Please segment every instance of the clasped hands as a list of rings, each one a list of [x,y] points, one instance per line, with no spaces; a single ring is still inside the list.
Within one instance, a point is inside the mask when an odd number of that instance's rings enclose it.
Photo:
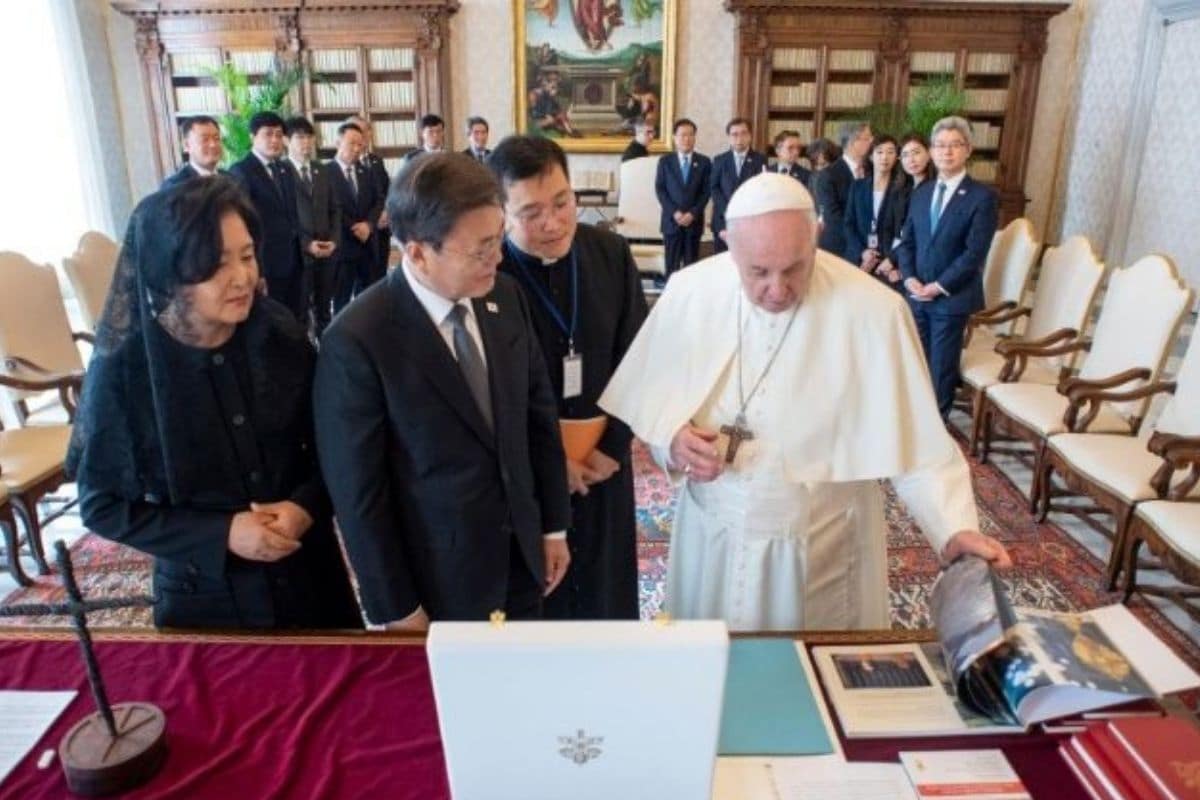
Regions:
[[[903,283],[912,298],[921,301],[931,301],[940,295],[941,291],[935,282],[924,284],[915,277],[910,277]]]
[[[301,539],[313,523],[312,517],[298,504],[287,500],[271,503],[251,503],[250,510],[235,514],[231,523],[228,540],[228,550],[247,560],[267,562],[277,561],[293,553],[301,547]]]
[[[607,480],[619,470],[620,463],[595,448],[583,463],[566,460],[569,488],[571,493],[586,496],[590,486]]]

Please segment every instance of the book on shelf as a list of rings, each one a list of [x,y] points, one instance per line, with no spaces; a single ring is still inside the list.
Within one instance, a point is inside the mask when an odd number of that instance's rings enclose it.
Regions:
[[[318,72],[356,72],[358,68],[358,52],[350,47],[345,49],[326,49],[312,50],[310,56],[312,69]]]
[[[1073,614],[1012,608],[1002,585],[985,561],[967,556],[948,566],[934,586],[930,603],[931,615],[940,638],[939,642],[814,648],[814,659],[847,738],[1019,733],[1036,723],[1129,704],[1200,685],[1199,677],[1120,604]]]
[[[831,71],[871,71],[875,69],[876,50],[830,50],[827,67]]]
[[[218,112],[225,107],[225,93],[219,86],[178,86],[174,88],[177,111],[184,114],[191,113],[205,113]]]
[[[403,71],[412,69],[414,62],[414,50],[407,48],[373,48],[368,51],[368,68],[373,71]]]
[[[772,68],[779,70],[816,70],[819,59],[819,50],[811,48],[775,48],[772,53]]]
[[[1106,800],[1176,800],[1200,797],[1200,729],[1194,720],[1170,717],[1113,720],[1093,724],[1060,746],[1060,753],[1094,797]]]
[[[184,77],[209,77],[213,71],[221,67],[221,57],[219,52],[214,50],[207,50],[203,51],[186,51],[174,52],[170,54],[170,60],[172,75],[177,78]]]
[[[972,88],[964,90],[965,106],[966,111],[987,112],[1003,112],[1007,103],[1008,89],[990,89]]]
[[[392,81],[374,82],[369,84],[370,102],[371,106],[377,108],[411,108],[414,104],[414,94],[412,82]]]
[[[273,51],[267,50],[265,51],[231,51],[229,55],[229,62],[241,72],[251,74],[264,74],[272,71],[275,63],[275,55]]]
[[[912,53],[910,59],[910,72],[931,73],[955,73],[956,52],[945,52],[920,51]]]
[[[314,104],[318,110],[323,108],[346,109],[356,109],[360,107],[359,88],[357,83],[334,83],[326,82],[313,85]]]
[[[1008,53],[995,53],[973,52],[967,55],[967,73],[972,74],[1005,75],[1011,71],[1013,64],[1013,55]]]

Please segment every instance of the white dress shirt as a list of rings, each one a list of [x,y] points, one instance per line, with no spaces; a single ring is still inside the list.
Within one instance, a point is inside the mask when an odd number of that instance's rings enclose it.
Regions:
[[[945,210],[946,206],[957,191],[963,180],[968,175],[965,169],[955,176],[946,178],[940,176],[935,180],[930,208],[932,214],[933,204],[937,201],[938,191],[938,184],[944,184],[946,188],[943,194],[941,209],[939,211],[939,225],[941,217]]]

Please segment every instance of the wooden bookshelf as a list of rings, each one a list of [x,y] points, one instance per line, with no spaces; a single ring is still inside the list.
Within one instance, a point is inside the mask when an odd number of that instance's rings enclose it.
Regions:
[[[260,80],[275,65],[305,64],[310,73],[290,98],[294,112],[310,117],[317,131],[318,153],[326,159],[334,154],[337,126],[352,114],[362,114],[372,122],[376,150],[393,172],[404,153],[418,146],[417,121],[426,113],[446,113],[451,108],[448,77],[448,19],[459,7],[458,0],[357,0],[353,3],[309,0],[276,0],[251,6],[242,0],[112,0],[114,9],[135,19],[137,48],[144,72],[157,167],[163,177],[182,163],[178,120],[198,113],[219,116],[229,110],[227,101],[210,70],[230,62],[248,74],[252,83]]]
[[[725,9],[735,15],[738,32],[735,113],[753,121],[758,147],[767,148],[774,135],[785,128],[797,129],[806,141],[822,135],[835,140],[841,123],[853,119],[854,111],[877,102],[904,103],[913,87],[936,75],[950,75],[969,98],[964,116],[972,123],[975,146],[968,169],[975,178],[992,183],[999,192],[1002,224],[1024,213],[1026,201],[1023,188],[1048,19],[1067,8],[1067,3],[983,2],[901,0],[724,0]]]

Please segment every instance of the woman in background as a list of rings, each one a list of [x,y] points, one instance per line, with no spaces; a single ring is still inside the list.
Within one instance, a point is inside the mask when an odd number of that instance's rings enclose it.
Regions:
[[[894,287],[899,287],[899,273],[889,260],[893,244],[900,231],[894,209],[901,185],[907,181],[897,166],[897,142],[891,135],[878,135],[872,142],[869,153],[871,169],[866,177],[855,180],[850,189],[845,216],[846,260]]]
[[[259,273],[255,252],[261,226],[246,197],[231,179],[218,176],[189,181],[146,198],[133,213],[97,338],[68,455],[68,471],[78,481],[82,519],[89,529],[154,556],[155,625],[178,627],[272,628],[361,628],[362,622],[334,532],[331,508],[318,469],[312,434],[311,387],[315,356],[304,330],[281,304],[258,294]]]

